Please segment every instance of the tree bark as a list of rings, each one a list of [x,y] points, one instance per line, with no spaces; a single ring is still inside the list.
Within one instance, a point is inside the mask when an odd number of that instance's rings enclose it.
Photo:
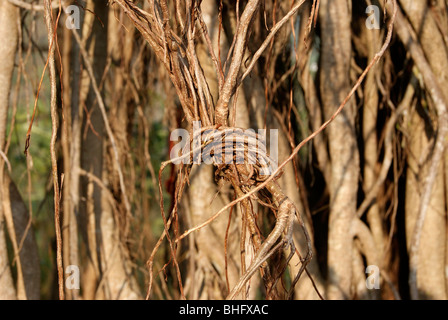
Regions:
[[[17,22],[20,10],[6,0],[0,2],[0,36],[2,39],[0,46],[0,55],[2,59],[0,66],[0,149],[3,153],[5,142],[5,138],[11,83],[14,67],[15,57],[18,37]],[[0,299],[17,299],[16,290],[13,283],[6,244],[6,236],[4,223],[5,219],[4,214],[4,202],[6,196],[4,190],[4,160],[1,160],[0,175],[0,180],[2,188],[0,191],[0,222]]]
[[[64,121],[61,122],[61,144],[63,161],[64,183],[62,190],[62,210],[63,254],[64,269],[71,265],[80,266],[79,241],[79,229],[77,217],[79,216],[80,180],[79,170],[80,166],[82,108],[79,103],[80,100],[81,60],[79,45],[72,37],[72,30],[64,28],[62,32],[62,48],[61,52],[62,58],[61,66],[63,71],[61,81],[62,86],[63,110]],[[79,299],[79,290],[65,287],[65,299]],[[83,20],[84,11],[80,10],[80,20]],[[87,296],[89,291],[83,286],[84,295]],[[86,277],[83,275],[83,282]]]
[[[420,239],[420,244],[418,252],[417,286],[420,299],[440,299],[444,300],[447,298],[446,277],[445,273],[447,226],[446,199],[443,191],[444,181],[444,167],[441,162],[438,168],[435,183],[432,190]],[[411,251],[410,246],[415,227],[415,223],[432,157],[431,144],[431,134],[438,130],[432,125],[433,120],[427,117],[422,109],[418,108],[411,118],[409,145],[410,151],[408,162],[406,200],[406,230],[408,247]],[[426,2],[401,0],[401,5],[418,37],[429,64],[441,88],[448,88],[448,55],[447,48],[442,35],[438,28],[431,9]],[[439,4],[436,8],[445,7]]]
[[[329,185],[330,197],[330,212],[328,232],[328,272],[327,295],[329,299],[350,299],[352,295],[352,265],[353,241],[349,231],[356,212],[356,207],[359,172],[359,159],[355,128],[355,118],[356,114],[355,105],[351,99],[347,104],[342,112],[328,128],[329,147],[331,162],[331,181]],[[322,42],[321,53],[320,90],[326,118],[328,119],[350,90],[351,34],[351,14],[346,0],[322,0],[320,6],[321,34]]]

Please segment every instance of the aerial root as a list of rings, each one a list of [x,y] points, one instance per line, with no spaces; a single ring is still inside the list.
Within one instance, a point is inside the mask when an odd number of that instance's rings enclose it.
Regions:
[[[289,247],[291,249],[291,253],[286,261],[290,260],[295,252],[295,248],[293,240],[293,226],[295,214],[295,208],[293,203],[289,199],[285,197],[282,204],[279,207],[278,214],[274,228],[261,246],[252,263],[244,275],[243,275],[227,297],[228,300],[235,299],[241,290],[262,264],[277,251],[286,249]]]

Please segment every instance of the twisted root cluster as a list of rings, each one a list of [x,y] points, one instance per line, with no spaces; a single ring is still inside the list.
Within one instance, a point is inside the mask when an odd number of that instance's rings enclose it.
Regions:
[[[293,255],[297,252],[294,245],[292,235],[294,219],[296,216],[310,245],[310,239],[304,224],[294,204],[283,192],[276,181],[281,175],[276,166],[276,161],[269,156],[266,147],[266,134],[256,134],[253,130],[247,130],[231,127],[206,127],[193,134],[188,147],[191,151],[185,152],[179,157],[163,163],[159,175],[168,164],[182,160],[190,160],[184,177],[188,180],[188,174],[191,164],[212,164],[216,167],[215,180],[223,180],[231,183],[238,199],[224,207],[216,214],[200,225],[193,228],[176,238],[174,242],[178,242],[189,234],[202,228],[209,224],[227,209],[239,202],[242,206],[242,233],[249,231],[251,240],[256,253],[250,266],[246,267],[242,259],[242,276],[227,298],[234,299],[240,292],[256,271],[260,269],[268,292],[273,289],[286,268]],[[276,213],[276,222],[273,229],[266,239],[262,242],[250,203],[250,198],[258,201],[261,205],[268,206]],[[278,277],[272,275],[266,262],[276,251],[289,248],[290,253]],[[166,235],[171,245],[173,261],[175,258],[175,249],[168,235],[172,217],[177,214],[176,204],[167,221],[164,217],[165,225],[165,231],[161,239]],[[291,296],[295,284],[311,259],[311,244],[305,257],[301,259],[302,267],[294,280],[290,292]],[[177,194],[181,194],[185,183],[179,185]],[[256,194],[257,189],[264,189],[266,192]],[[162,201],[161,203],[162,215],[164,216]],[[267,179],[274,173],[273,179]],[[152,262],[153,252],[149,262]]]
[[[217,168],[215,174],[216,180],[223,179],[227,181],[236,180],[240,186],[249,187],[266,180],[268,176],[274,172],[277,167],[277,161],[268,155],[266,144],[266,135],[261,133],[257,133],[253,130],[244,130],[240,128],[230,127],[221,127],[218,129],[206,129],[200,136],[199,134],[193,135],[192,144],[193,153],[192,156],[193,163],[198,163],[213,164]],[[276,180],[282,173],[278,173],[275,178]]]
[[[229,110],[229,103],[236,89],[250,72],[263,52],[268,47],[278,30],[289,21],[305,1],[298,1],[284,17],[273,26],[268,36],[254,55],[244,74],[240,73],[250,27],[260,4],[260,0],[248,0],[238,25],[228,70],[224,75],[224,70],[216,56],[201,12],[200,1],[194,1],[184,6],[182,1],[175,1],[171,7],[166,1],[150,1],[148,7],[144,10],[129,0],[114,0],[122,9],[152,48],[155,54],[167,71],[176,91],[187,121],[191,125],[200,119],[207,128],[201,129],[201,139],[193,139],[188,146],[191,151],[185,152],[179,157],[162,163],[159,173],[159,195],[161,212],[165,228],[148,261],[149,278],[148,299],[150,294],[153,278],[152,269],[154,257],[165,236],[170,245],[171,261],[176,268],[181,296],[184,297],[180,271],[176,258],[176,243],[189,234],[206,226],[221,214],[236,204],[241,203],[243,213],[242,222],[242,240],[247,229],[249,230],[256,255],[247,270],[242,257],[242,277],[228,297],[234,299],[248,280],[260,267],[267,287],[273,287],[278,279],[269,279],[269,268],[265,262],[275,251],[286,246],[291,246],[291,257],[295,250],[292,240],[292,224],[296,215],[310,246],[297,278],[297,280],[311,257],[311,242],[304,225],[293,204],[284,194],[276,181],[280,175],[266,151],[266,144],[261,136],[247,130],[241,135],[241,129],[226,127]],[[216,179],[230,182],[238,198],[222,208],[208,220],[178,236],[176,228],[171,229],[172,222],[177,220],[177,207],[188,179],[192,164],[205,164],[213,164],[216,168]],[[215,68],[219,86],[218,99],[215,106],[195,48],[198,35],[204,38]],[[271,208],[276,215],[276,224],[269,236],[262,242],[250,204],[251,198]],[[178,161],[182,163],[179,167],[172,210],[165,216],[161,178],[165,167]],[[211,130],[203,136],[204,130]]]

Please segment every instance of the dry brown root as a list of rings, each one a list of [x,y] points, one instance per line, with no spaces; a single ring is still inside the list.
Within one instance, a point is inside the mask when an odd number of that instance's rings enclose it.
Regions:
[[[257,253],[252,263],[244,275],[243,275],[227,297],[228,300],[234,299],[244,287],[249,280],[268,258],[278,250],[285,249],[289,246],[292,254],[295,252],[295,248],[292,235],[294,218],[295,216],[295,206],[284,194],[278,209],[278,213],[275,226],[267,238],[263,243]],[[268,184],[267,188],[271,193],[274,199],[280,195],[278,186],[273,184]],[[291,254],[288,258],[288,261],[291,257]]]

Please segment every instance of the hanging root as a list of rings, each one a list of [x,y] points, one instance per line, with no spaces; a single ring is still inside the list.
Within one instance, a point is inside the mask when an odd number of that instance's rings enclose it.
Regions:
[[[283,202],[279,207],[275,226],[258,251],[252,263],[245,273],[240,279],[228,296],[227,299],[235,299],[235,298],[251,277],[264,262],[278,250],[289,247],[294,254],[295,248],[292,237],[293,225],[295,214],[295,208],[292,202],[287,197],[283,197]]]

